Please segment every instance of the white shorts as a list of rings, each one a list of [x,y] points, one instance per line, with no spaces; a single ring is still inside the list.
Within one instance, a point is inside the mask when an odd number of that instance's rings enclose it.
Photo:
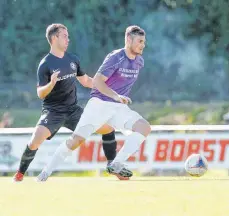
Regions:
[[[127,105],[119,103],[111,102],[104,101],[98,98],[94,97],[88,101],[88,102],[86,106],[78,124],[74,132],[76,134],[82,137],[87,138],[105,124],[107,124],[114,128],[118,130],[124,131],[125,130],[132,130],[132,128],[135,122],[140,119],[144,118],[136,112],[130,109]]]

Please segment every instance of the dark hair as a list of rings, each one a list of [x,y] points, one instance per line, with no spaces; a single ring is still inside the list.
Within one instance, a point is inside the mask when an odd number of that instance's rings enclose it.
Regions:
[[[145,35],[145,31],[141,28],[138,26],[135,25],[127,27],[125,34],[125,37],[128,37],[130,35],[137,35],[144,36]]]
[[[54,24],[52,24],[47,27],[46,32],[46,37],[49,43],[51,44],[51,40],[52,36],[57,35],[58,35],[59,31],[59,29],[66,29],[67,31],[67,27],[62,24],[56,23]]]

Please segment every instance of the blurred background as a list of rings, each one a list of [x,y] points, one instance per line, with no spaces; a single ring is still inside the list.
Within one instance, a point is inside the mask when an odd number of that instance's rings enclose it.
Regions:
[[[50,49],[45,37],[45,31],[47,26],[52,23],[62,23],[68,27],[70,38],[69,51],[77,54],[80,58],[82,67],[89,75],[93,76],[102,62],[107,53],[124,46],[124,33],[127,26],[132,25],[138,25],[145,29],[147,41],[143,56],[145,60],[145,67],[141,72],[130,97],[134,100],[132,107],[149,120],[150,124],[165,125],[208,124],[227,124],[229,108],[229,68],[228,64],[229,46],[229,14],[228,5],[229,1],[221,0],[216,1],[208,0],[116,0],[109,1],[94,0],[0,0],[0,123],[0,127],[15,128],[34,127],[40,115],[40,107],[41,103],[36,94],[36,72],[39,62]],[[78,92],[79,103],[84,105],[88,98],[90,91],[78,85]]]
[[[52,23],[59,22],[64,24],[68,27],[70,36],[70,44],[69,51],[79,55],[83,69],[89,74],[93,76],[102,62],[106,54],[113,50],[124,46],[124,32],[128,25],[137,24],[144,28],[147,34],[147,45],[144,52],[145,67],[141,72],[139,79],[131,95],[135,103],[133,106],[153,124],[219,124],[224,123],[223,116],[228,111],[229,87],[228,82],[229,78],[228,55],[229,42],[228,1],[220,0],[216,1],[208,0],[117,0],[108,1],[96,0],[56,0],[42,0],[38,1],[32,0],[0,0],[0,78],[0,110],[1,117],[7,109],[15,120],[10,122],[12,127],[33,127],[40,114],[40,101],[36,94],[36,70],[39,62],[50,49],[45,37],[45,31],[47,26]],[[88,99],[88,90],[79,86],[79,97],[82,103]]]

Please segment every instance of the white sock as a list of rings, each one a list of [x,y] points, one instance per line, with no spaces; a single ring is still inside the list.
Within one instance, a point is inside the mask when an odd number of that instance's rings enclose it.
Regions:
[[[137,132],[133,132],[132,134],[128,136],[123,146],[120,150],[115,158],[112,163],[119,162],[119,163],[123,163],[125,161],[133,154],[138,150],[139,150],[140,146],[142,143],[146,138],[145,136]]]
[[[47,165],[44,167],[43,171],[44,171],[50,175],[51,175],[54,169],[62,162],[66,159],[66,157],[71,155],[73,151],[67,147],[66,142],[65,140],[57,149],[53,156]]]

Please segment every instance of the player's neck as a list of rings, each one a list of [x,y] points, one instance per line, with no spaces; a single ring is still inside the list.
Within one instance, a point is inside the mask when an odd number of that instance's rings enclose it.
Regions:
[[[124,50],[126,54],[126,55],[129,59],[134,60],[136,58],[136,54],[133,54],[129,48],[125,47],[124,46]]]
[[[51,54],[59,58],[63,58],[63,57],[65,53],[65,52],[59,50],[53,47],[51,47],[50,52]]]

